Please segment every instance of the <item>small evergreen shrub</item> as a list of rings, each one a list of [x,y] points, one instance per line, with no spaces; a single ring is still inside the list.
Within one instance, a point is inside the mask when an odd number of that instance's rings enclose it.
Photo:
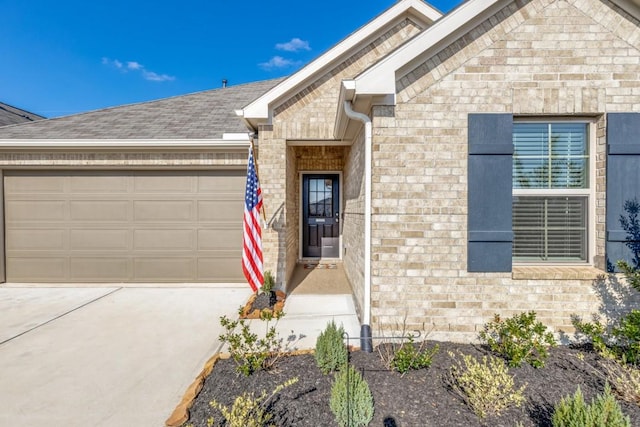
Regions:
[[[404,343],[396,350],[391,362],[393,369],[403,374],[404,374],[410,370],[415,370],[430,367],[433,360],[434,355],[438,352],[439,348],[437,344],[430,349],[425,348],[425,341],[421,342],[417,349],[415,345],[413,336],[409,336],[408,342]]]
[[[504,361],[496,357],[483,356],[481,363],[471,355],[462,355],[462,361],[456,359],[454,353],[449,353],[455,362],[451,367],[451,373],[453,380],[453,387],[476,415],[482,418],[492,415],[499,415],[506,409],[513,405],[519,407],[525,400],[523,393],[526,385],[515,390],[513,377],[508,373],[508,369]]]
[[[618,403],[615,399],[608,384],[607,383],[604,393],[597,396],[587,405],[579,386],[574,395],[565,397],[555,406],[552,418],[552,427],[631,427],[630,418],[624,415]]]
[[[225,406],[214,400],[209,403],[211,407],[220,411],[225,419],[228,427],[261,427],[268,426],[272,416],[266,409],[270,400],[278,393],[287,387],[298,382],[298,378],[295,377],[279,385],[269,394],[263,390],[260,396],[256,397],[253,392],[245,392],[236,398],[231,408]],[[214,418],[208,418],[208,425],[214,425]]]
[[[611,359],[615,359],[623,363],[629,363],[636,364],[640,363],[640,310],[632,310],[615,323],[608,328],[597,318],[590,322],[583,322],[577,317],[572,318],[572,323],[575,328],[577,333],[582,334],[590,341],[594,348],[601,356]]]
[[[556,345],[556,341],[545,325],[536,320],[536,314],[533,310],[502,320],[500,316],[496,314],[493,321],[485,324],[484,329],[480,332],[479,336],[482,341],[486,342],[490,349],[506,358],[510,367],[519,367],[524,361],[536,368],[543,367],[549,354],[548,348]]]
[[[272,320],[278,320],[285,314],[282,311],[274,313],[270,311],[263,311],[261,314],[261,321],[265,322],[265,336],[259,339],[258,334],[251,331],[249,324],[244,319],[232,320],[223,315],[220,319],[220,323],[226,331],[218,337],[220,341],[228,345],[231,356],[237,365],[236,370],[239,373],[249,377],[253,372],[264,369],[267,370],[274,366],[277,360],[282,354],[281,341],[278,336],[275,325],[269,325]]]
[[[341,427],[356,427],[367,426],[371,421],[373,417],[374,407],[373,397],[366,381],[359,372],[351,365],[347,365],[346,369],[341,370],[335,374],[335,380],[331,389],[330,403],[330,408],[336,418],[337,423]]]
[[[266,270],[264,274],[264,281],[262,286],[259,290],[263,293],[268,293],[272,292],[275,285],[275,280],[270,270]]]
[[[343,341],[344,330],[343,326],[337,327],[332,319],[327,325],[324,331],[317,337],[315,348],[315,355],[316,364],[323,374],[327,374],[333,371],[337,371],[348,362],[348,351]]]

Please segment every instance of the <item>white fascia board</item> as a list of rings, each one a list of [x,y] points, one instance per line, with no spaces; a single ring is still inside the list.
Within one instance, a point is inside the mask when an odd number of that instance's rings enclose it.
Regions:
[[[378,32],[387,24],[403,14],[408,14],[418,17],[428,23],[436,22],[443,14],[422,0],[401,0],[364,26],[309,64],[242,109],[235,112],[239,115],[244,117],[246,121],[255,122],[251,119],[264,120],[269,119],[270,107],[272,103],[312,78],[318,73],[338,59],[347,54],[365,40]]]
[[[445,41],[450,37],[458,32],[484,13],[498,5],[506,2],[503,0],[471,0],[464,3],[392,53],[363,73],[356,77],[356,95],[371,95],[394,94],[396,90],[396,79],[402,76],[396,76],[396,72],[430,49]]]
[[[0,151],[57,150],[107,151],[120,150],[131,150],[154,151],[160,150],[175,151],[185,150],[190,151],[235,151],[248,147],[250,142],[247,134],[240,134],[245,138],[229,139],[152,139],[144,140],[140,139],[132,140],[106,139],[0,139]]]

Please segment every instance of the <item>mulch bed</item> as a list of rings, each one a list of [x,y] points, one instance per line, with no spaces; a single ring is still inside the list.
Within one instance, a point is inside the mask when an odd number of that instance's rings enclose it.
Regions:
[[[386,369],[377,351],[370,353],[356,351],[350,352],[350,363],[363,373],[374,397],[375,413],[371,426],[397,427],[402,426],[497,426],[549,426],[554,404],[580,387],[587,401],[604,390],[604,380],[596,373],[600,358],[591,349],[562,346],[551,349],[551,354],[544,368],[537,369],[525,364],[518,368],[509,368],[515,378],[516,388],[526,383],[526,404],[519,408],[512,408],[499,415],[482,420],[477,417],[451,388],[449,382],[452,359],[447,352],[470,354],[480,358],[491,353],[481,346],[438,341],[440,348],[430,368],[407,372],[404,376]],[[224,421],[220,413],[210,407],[209,402],[214,399],[223,404],[230,406],[235,398],[245,391],[253,391],[257,395],[264,391],[271,392],[276,386],[293,377],[298,377],[299,381],[281,392],[275,399],[270,409],[276,426],[333,426],[337,425],[329,406],[330,393],[333,375],[323,375],[317,368],[312,354],[283,357],[274,370],[268,372],[260,371],[248,377],[236,374],[234,360],[220,360],[206,380],[191,409],[188,423],[196,427],[206,427],[208,418],[214,416],[216,426],[224,426]],[[623,412],[631,417],[631,425],[640,426],[640,407],[620,401]]]

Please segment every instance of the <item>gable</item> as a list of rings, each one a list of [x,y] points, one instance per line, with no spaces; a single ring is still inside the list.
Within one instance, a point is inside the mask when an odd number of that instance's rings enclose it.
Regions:
[[[255,130],[259,124],[269,123],[275,108],[285,103],[294,96],[302,92],[325,75],[329,69],[334,69],[337,65],[349,60],[366,45],[379,38],[383,34],[400,22],[408,18],[415,22],[423,29],[440,18],[442,14],[422,0],[399,0],[387,10],[364,26],[357,30],[328,51],[280,84],[237,112]]]
[[[630,88],[637,87],[640,74],[640,52],[633,40],[640,40],[640,22],[614,5],[597,0],[559,1],[532,0],[517,7],[512,3],[489,18],[437,54],[422,63],[397,82],[398,97],[400,102],[430,103],[453,93],[463,95],[457,102],[469,104],[495,104],[501,98],[508,111],[518,114],[563,114],[611,111],[631,111],[640,94]]]

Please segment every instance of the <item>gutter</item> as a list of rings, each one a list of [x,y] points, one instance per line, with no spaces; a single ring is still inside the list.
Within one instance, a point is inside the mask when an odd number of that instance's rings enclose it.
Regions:
[[[344,110],[347,116],[352,119],[357,120],[364,123],[365,135],[365,188],[364,241],[364,293],[363,316],[363,323],[361,327],[360,337],[362,350],[369,353],[373,351],[371,330],[370,326],[371,310],[371,219],[372,204],[371,199],[372,175],[372,124],[371,120],[367,115],[354,111],[352,107],[351,101],[344,101]]]

